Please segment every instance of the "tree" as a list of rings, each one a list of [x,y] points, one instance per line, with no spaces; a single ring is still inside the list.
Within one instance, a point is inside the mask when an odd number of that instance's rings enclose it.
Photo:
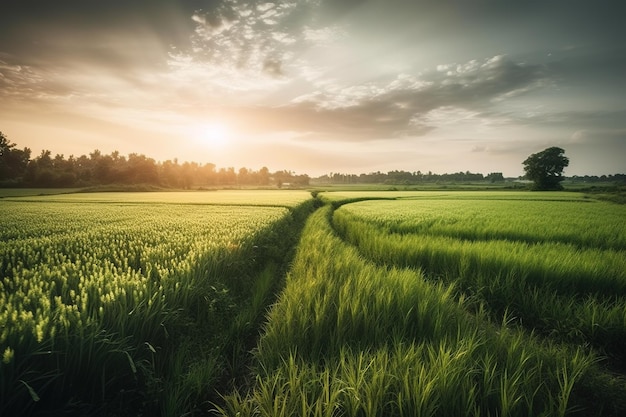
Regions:
[[[18,185],[23,179],[30,159],[31,151],[29,148],[24,148],[23,150],[17,149],[15,144],[10,142],[6,136],[0,131],[0,182],[3,186],[12,185],[10,186]]]
[[[530,155],[523,163],[526,178],[531,180],[535,183],[533,189],[538,190],[559,190],[564,189],[560,183],[564,178],[562,175],[563,169],[569,165],[569,159],[564,156],[564,150],[558,147],[550,147],[538,153]]]
[[[505,180],[502,173],[500,172],[491,172],[493,173],[489,173],[485,178],[487,180],[491,182],[491,183],[500,182],[504,182]]]
[[[264,166],[258,171],[259,183],[261,185],[268,185],[270,181],[270,173],[268,168]]]

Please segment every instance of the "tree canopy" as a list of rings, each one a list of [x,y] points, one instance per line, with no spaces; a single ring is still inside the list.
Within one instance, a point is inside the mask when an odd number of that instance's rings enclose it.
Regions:
[[[0,182],[5,179],[12,179],[13,183],[17,183],[17,181],[13,179],[20,176],[26,169],[30,159],[31,151],[29,148],[24,148],[23,150],[17,149],[15,144],[10,142],[6,136],[0,131]]]
[[[561,182],[564,178],[562,174],[564,168],[569,165],[569,159],[564,156],[564,149],[557,147],[551,147],[539,152],[531,155],[523,162],[526,178],[534,181],[534,190],[559,190],[563,189]]]

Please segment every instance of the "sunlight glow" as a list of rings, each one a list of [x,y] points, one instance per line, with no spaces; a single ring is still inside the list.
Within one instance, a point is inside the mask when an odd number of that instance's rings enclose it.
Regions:
[[[230,141],[230,131],[226,125],[216,122],[212,122],[202,126],[199,130],[197,138],[199,142],[212,148],[222,148],[228,145]]]

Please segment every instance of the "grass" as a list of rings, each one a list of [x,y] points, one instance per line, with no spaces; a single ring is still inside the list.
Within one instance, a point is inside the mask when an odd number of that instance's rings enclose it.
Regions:
[[[482,308],[470,314],[464,301],[454,297],[455,287],[442,283],[431,284],[419,270],[377,265],[363,258],[355,247],[347,244],[336,235],[330,222],[333,207],[327,206],[311,216],[304,231],[285,289],[271,311],[257,351],[257,377],[250,389],[229,394],[215,410],[217,414],[227,416],[267,416],[284,415],[315,416],[520,415],[569,415],[575,410],[594,415],[618,415],[623,409],[615,409],[606,387],[615,386],[609,376],[601,387],[597,375],[606,375],[596,366],[596,357],[580,349],[546,342],[512,325],[508,318],[499,323],[491,322]],[[610,395],[624,396],[624,389],[613,388]],[[602,399],[591,398],[597,392]]]
[[[603,355],[608,355],[613,367],[622,369],[626,360],[624,355],[626,335],[626,259],[624,255],[623,224],[617,221],[623,214],[623,207],[604,203],[556,202],[498,202],[497,209],[483,201],[418,200],[420,201],[372,201],[346,205],[336,211],[333,219],[335,227],[366,256],[378,263],[420,268],[429,276],[455,285],[458,292],[485,305],[497,321],[506,314],[513,314],[517,321],[529,329],[557,340],[593,346]],[[589,226],[581,229],[581,223]]]
[[[547,290],[567,294],[597,294],[605,296],[626,296],[626,261],[622,250],[580,249],[573,245],[558,243],[533,244],[504,240],[485,240],[471,241],[444,236],[433,236],[416,233],[400,233],[386,232],[375,225],[362,221],[350,213],[340,209],[334,217],[334,223],[340,232],[359,247],[366,254],[379,262],[407,266],[418,266],[436,274],[483,277],[485,281],[495,276],[509,277],[513,281],[524,280],[531,286],[539,286]]]
[[[118,196],[108,202],[81,199],[32,201],[3,199],[0,206],[4,227],[0,232],[0,307],[0,352],[2,356],[0,386],[0,414],[32,415],[43,412],[86,414],[141,414],[175,415],[202,412],[218,387],[242,374],[264,310],[279,286],[283,267],[304,215],[311,210],[312,201],[304,195],[286,197],[282,200],[293,207],[224,205],[225,198],[217,204],[197,204],[197,200],[167,199],[161,203],[133,201],[127,204]]]
[[[320,192],[319,195],[322,200],[326,202],[339,202],[342,204],[355,200],[392,199],[426,199],[430,200],[434,199],[463,200],[487,200],[491,201],[514,200],[522,200],[526,201],[535,200],[544,201],[548,200],[559,201],[586,201],[585,195],[578,192],[541,192],[500,190],[478,191],[474,190],[470,191],[450,190],[442,189],[414,191],[416,190],[390,190],[348,190],[328,191]]]
[[[190,191],[144,192],[108,192],[78,193],[48,196],[27,196],[20,198],[7,198],[7,200],[25,202],[87,203],[134,204],[168,204],[229,205],[262,206],[294,207],[312,197],[309,192],[301,190],[219,190],[215,191]]]
[[[614,249],[619,250],[626,248],[626,227],[623,220],[625,212],[622,206],[595,201],[577,199],[565,200],[555,200],[551,198],[546,200],[496,199],[498,193],[492,193],[492,199],[480,198],[480,194],[474,199],[464,198],[451,201],[448,197],[392,200],[387,201],[371,200],[349,205],[343,210],[357,213],[362,219],[373,223],[387,231],[395,233],[447,237],[470,241],[499,240],[531,243],[557,243],[570,244],[580,248]]]
[[[9,198],[1,200],[0,260],[2,305],[0,413],[27,415],[50,412],[95,415],[350,416],[620,416],[626,414],[626,391],[621,371],[625,338],[623,207],[587,198],[581,193],[536,193],[513,191],[353,191],[318,192],[314,201],[307,192],[277,190],[64,195]]]

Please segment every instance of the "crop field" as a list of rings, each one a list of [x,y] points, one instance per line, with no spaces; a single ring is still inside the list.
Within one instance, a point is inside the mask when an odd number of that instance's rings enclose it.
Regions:
[[[271,192],[219,192],[201,193],[75,194],[2,199],[0,203],[0,355],[0,415],[25,415],[49,412],[135,415],[141,412],[158,415],[178,415],[202,407],[200,403],[213,395],[224,376],[238,372],[235,356],[240,356],[256,322],[260,320],[276,286],[277,267],[293,242],[289,237],[298,211],[311,200],[309,193],[293,191]]]
[[[18,198],[5,197],[4,201],[34,201],[67,203],[78,202],[83,203],[87,202],[102,203],[123,203],[127,204],[136,203],[173,204],[228,205],[263,206],[276,206],[293,207],[310,198],[310,193],[305,191],[289,190],[222,190],[218,191],[183,191],[161,192],[138,192],[134,193],[120,192],[72,193],[44,196],[31,194]]]
[[[0,415],[163,415],[366,417],[384,416],[624,416],[626,410],[626,206],[597,200],[575,192],[538,193],[514,191],[344,191],[308,193],[304,191],[232,191],[149,193],[97,193],[10,197],[0,199],[0,324]]]
[[[527,201],[443,200],[365,201],[344,206],[335,212],[334,224],[345,237],[375,262],[421,268],[430,276],[456,285],[458,290],[489,305],[500,317],[507,313],[534,330],[580,343],[596,343],[599,348],[611,348],[610,354],[625,362],[626,342],[626,213],[623,206],[599,202]]]
[[[624,378],[626,342],[626,207],[588,199],[576,193],[480,192],[321,192],[320,199],[330,203],[309,217],[284,289],[272,310],[256,351],[257,377],[252,389],[234,391],[217,410],[223,416],[620,416],[626,414],[626,384]]]

